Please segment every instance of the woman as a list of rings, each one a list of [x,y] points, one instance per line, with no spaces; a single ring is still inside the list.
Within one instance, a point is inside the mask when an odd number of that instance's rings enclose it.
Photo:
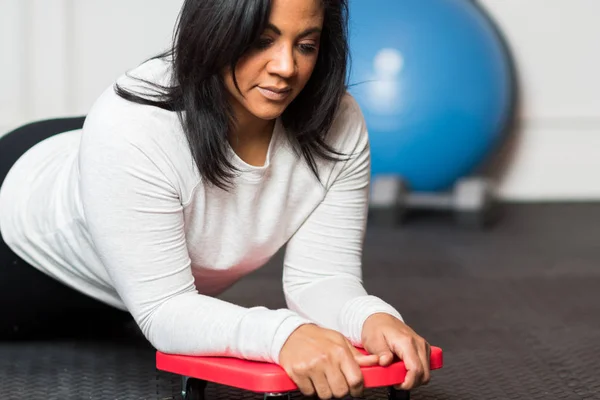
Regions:
[[[197,355],[225,355],[279,363],[305,394],[327,398],[362,393],[361,365],[389,364],[394,355],[403,358],[410,372],[401,389],[410,389],[429,382],[429,345],[403,322],[399,312],[381,299],[368,295],[361,284],[361,250],[367,215],[370,156],[366,126],[357,104],[345,91],[347,53],[346,2],[336,0],[187,0],[183,6],[172,50],[138,66],[101,95],[88,114],[83,129],[66,128],[56,133],[37,124],[8,134],[0,142],[5,177],[0,194],[0,227],[3,239],[0,279],[4,282],[0,304],[13,310],[1,323],[4,336],[40,329],[39,318],[50,321],[76,311],[111,324],[130,314],[151,344],[163,352]],[[288,309],[244,308],[213,297],[260,266],[286,244],[283,283]],[[353,346],[363,346],[371,355],[362,357]]]

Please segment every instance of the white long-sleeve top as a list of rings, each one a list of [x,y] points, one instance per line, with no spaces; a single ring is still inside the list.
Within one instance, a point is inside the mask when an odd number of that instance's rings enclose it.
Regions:
[[[396,309],[381,299],[367,294],[362,285],[361,257],[367,215],[370,156],[367,130],[357,102],[349,95],[345,97],[331,131],[329,143],[352,158],[338,163],[318,161],[320,183],[303,159],[294,152],[278,119],[264,166],[249,166],[231,150],[231,160],[241,171],[230,192],[206,185],[197,171],[177,114],[157,108],[131,103],[117,96],[111,85],[90,109],[83,129],[58,134],[32,147],[12,168],[0,191],[0,231],[6,243],[23,259],[50,276],[98,300],[130,312],[151,344],[160,351],[176,354],[201,355],[225,355],[278,363],[281,348],[294,329],[309,322],[339,331],[360,346],[362,324],[372,313],[383,312],[402,318]],[[275,311],[261,307],[245,308],[214,297],[249,273],[262,266],[284,245],[283,288],[288,308]],[[170,68],[167,62],[154,60],[137,67],[129,74],[167,84]],[[127,87],[140,86],[124,74],[118,81]]]

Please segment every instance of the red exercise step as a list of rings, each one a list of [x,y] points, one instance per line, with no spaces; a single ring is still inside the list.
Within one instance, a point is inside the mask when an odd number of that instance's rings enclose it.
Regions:
[[[227,357],[206,357],[174,355],[157,352],[156,357],[156,366],[158,370],[176,374],[186,377],[259,393],[287,393],[296,391],[297,387],[281,366],[274,364]],[[361,368],[364,379],[365,388],[386,387],[400,384],[405,380],[406,370],[403,361],[399,360],[386,367],[377,366]],[[443,367],[443,357],[442,348],[431,346],[430,369],[435,370]],[[365,350],[358,348],[362,353],[366,354]]]

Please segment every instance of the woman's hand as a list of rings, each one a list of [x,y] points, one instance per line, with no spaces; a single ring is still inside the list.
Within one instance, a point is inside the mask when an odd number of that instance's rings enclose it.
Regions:
[[[349,394],[355,397],[361,397],[364,389],[364,382],[360,367],[378,365],[380,358],[376,355],[363,355],[340,333],[311,324],[307,324],[300,327],[291,334],[281,350],[279,363],[305,396],[317,396],[322,399],[341,398]]]
[[[396,317],[383,313],[378,313],[369,317],[364,323],[362,333],[362,344],[369,354],[379,355],[380,365],[385,366],[391,364],[396,356],[403,361],[407,370],[406,378],[402,385],[398,385],[395,389],[408,390],[429,383],[430,379],[430,345],[407,325]]]

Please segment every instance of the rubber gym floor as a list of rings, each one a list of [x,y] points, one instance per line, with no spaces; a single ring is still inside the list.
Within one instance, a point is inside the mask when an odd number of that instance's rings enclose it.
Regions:
[[[505,208],[503,217],[493,229],[481,232],[460,228],[441,215],[420,215],[401,228],[369,227],[366,240],[364,277],[367,290],[399,307],[408,323],[431,343],[444,349],[444,368],[435,372],[430,384],[413,391],[412,399],[600,399],[600,204],[554,205],[512,205]],[[177,399],[178,378],[155,371],[154,350],[134,334],[123,332],[116,336],[41,342],[0,343],[0,399]],[[284,307],[280,278],[281,253],[266,266],[227,291],[221,298],[246,306]],[[208,399],[262,398],[253,394],[209,385]],[[366,393],[368,399],[385,398],[383,391],[373,390]],[[117,344],[117,336],[126,339]]]

